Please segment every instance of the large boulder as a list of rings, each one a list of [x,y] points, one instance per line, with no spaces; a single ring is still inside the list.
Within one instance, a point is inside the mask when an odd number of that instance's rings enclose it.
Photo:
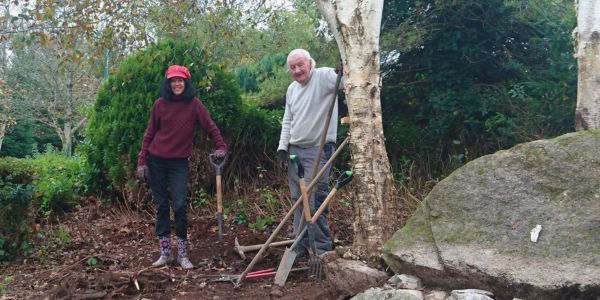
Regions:
[[[414,216],[384,246],[384,259],[395,273],[409,273],[421,277],[424,283],[452,288],[475,287],[492,291],[501,298],[520,297],[530,299],[588,299],[600,295],[600,131],[587,131],[563,135],[557,138],[527,143],[477,159],[458,169],[434,187]],[[542,228],[537,238],[531,232],[538,224]]]

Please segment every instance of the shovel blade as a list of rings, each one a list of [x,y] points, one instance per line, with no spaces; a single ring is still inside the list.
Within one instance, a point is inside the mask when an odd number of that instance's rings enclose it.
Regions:
[[[292,248],[286,248],[276,273],[274,283],[279,286],[284,286],[286,282],[295,260],[297,255],[296,251],[292,250]]]

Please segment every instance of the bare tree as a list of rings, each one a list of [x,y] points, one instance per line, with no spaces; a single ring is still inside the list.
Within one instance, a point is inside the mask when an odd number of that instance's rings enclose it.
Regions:
[[[600,128],[600,85],[597,83],[600,82],[600,2],[593,0],[576,0],[577,22],[577,27],[574,31],[575,45],[575,53],[578,63],[578,76],[577,99],[575,122],[575,127],[576,131]]]
[[[11,85],[15,87],[15,97],[19,99],[17,108],[23,118],[32,119],[54,129],[61,140],[63,152],[70,155],[72,150],[73,138],[79,129],[86,123],[85,110],[93,103],[99,83],[93,76],[89,67],[83,64],[72,63],[63,61],[61,57],[67,56],[63,51],[71,51],[55,47],[29,47],[15,52],[10,73],[12,81]]]
[[[9,39],[3,36],[0,39],[0,148],[1,150],[4,138],[10,126],[17,124],[12,112],[10,100],[12,95],[12,90],[6,84],[5,75],[5,71],[8,65],[8,55]],[[10,19],[10,1],[6,1],[4,5],[2,13],[2,17],[5,21],[0,26],[3,30],[11,27]]]
[[[344,65],[345,89],[351,123],[349,132],[353,165],[355,176],[352,192],[354,208],[354,237],[353,252],[372,261],[377,261],[383,244],[396,229],[395,213],[398,205],[396,201],[394,182],[385,146],[385,139],[383,131],[380,97],[380,67],[379,37],[383,6],[383,0],[317,0],[316,3],[328,24],[337,42]]]
[[[2,147],[3,141],[5,136],[7,132],[10,127],[16,124],[16,121],[13,115],[11,108],[10,98],[12,93],[10,89],[6,85],[4,80],[0,79],[0,150]]]

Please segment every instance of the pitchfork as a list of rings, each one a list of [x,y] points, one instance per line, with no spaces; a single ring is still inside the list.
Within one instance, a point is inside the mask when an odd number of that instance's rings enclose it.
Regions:
[[[311,217],[309,199],[304,178],[304,169],[301,163],[299,158],[295,155],[290,155],[290,160],[295,163],[299,179],[299,183],[301,192],[301,196],[303,199],[303,212],[305,219],[307,229],[308,233],[309,245],[311,249],[312,254],[310,255],[308,263],[309,267],[309,272],[312,274],[322,274],[322,265],[318,256],[315,239],[315,224],[311,222]],[[298,227],[301,228],[302,224]]]

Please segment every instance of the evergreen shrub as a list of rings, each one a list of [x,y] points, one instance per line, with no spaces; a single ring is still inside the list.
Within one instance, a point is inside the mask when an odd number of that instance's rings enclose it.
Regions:
[[[158,98],[160,84],[164,80],[166,69],[173,64],[185,65],[190,71],[193,85],[197,90],[197,95],[206,107],[229,145],[230,151],[228,169],[242,168],[251,169],[253,161],[244,161],[236,160],[240,153],[245,154],[250,149],[256,149],[262,155],[266,143],[273,153],[275,149],[273,140],[279,137],[273,131],[280,126],[277,117],[267,116],[242,102],[240,88],[233,74],[225,71],[224,66],[208,62],[209,53],[193,42],[179,41],[165,41],[133,55],[125,60],[118,70],[104,82],[99,92],[91,114],[85,142],[82,149],[88,157],[92,174],[92,184],[95,189],[107,188],[122,192],[131,186],[143,135],[146,127],[153,103]],[[194,172],[199,172],[206,178],[215,179],[207,160],[208,152],[213,151],[212,142],[206,141],[206,137],[200,132],[192,155],[190,180],[196,184],[204,184]],[[204,164],[201,168],[194,164]]]
[[[34,137],[34,133],[33,126],[28,122],[23,122],[18,120],[16,125],[9,130],[5,137],[0,150],[0,156],[9,156],[18,158],[22,158],[32,154],[36,144]]]
[[[27,225],[31,215],[29,207],[34,190],[32,183],[33,177],[33,170],[30,165],[18,159],[10,157],[0,158],[0,262],[12,259],[13,256],[22,253],[28,249],[28,237],[31,231],[31,226]]]
[[[422,170],[432,177],[444,176],[462,164],[483,155],[536,139],[549,138],[572,131],[576,97],[577,62],[573,57],[572,41],[569,33],[576,24],[574,6],[567,2],[557,2],[550,6],[532,5],[528,2],[503,0],[477,1],[438,1],[434,3],[413,0],[409,1],[386,1],[382,25],[382,52],[385,62],[382,66],[383,80],[381,97],[386,145],[392,158],[406,157],[420,165]],[[395,160],[395,167],[403,164],[402,160]]]

